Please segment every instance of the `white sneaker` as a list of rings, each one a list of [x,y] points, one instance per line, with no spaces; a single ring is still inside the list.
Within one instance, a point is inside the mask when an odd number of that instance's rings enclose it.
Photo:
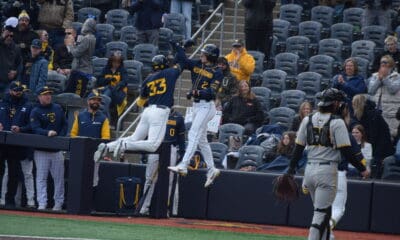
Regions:
[[[220,170],[216,168],[212,168],[208,170],[207,175],[207,179],[204,186],[205,187],[207,188],[208,187],[214,182],[215,178],[219,176],[220,174]]]
[[[187,166],[186,166],[182,163],[177,164],[179,165],[173,166],[169,166],[168,169],[173,172],[178,173],[184,176],[188,174]]]
[[[124,153],[125,149],[125,145],[123,141],[124,140],[119,140],[115,149],[114,152],[113,156],[117,161],[120,160],[122,154]]]
[[[37,209],[38,210],[45,210],[46,208],[46,206],[44,205],[39,205]]]
[[[0,199],[0,205],[5,205],[5,199]]]
[[[53,208],[51,209],[54,211],[61,211],[62,209],[62,203],[61,205],[59,204],[55,204]]]
[[[95,153],[94,152],[94,156],[93,158],[95,162],[97,162],[101,160],[106,154],[108,150],[107,150],[108,148],[106,144],[104,143],[100,143],[98,146],[98,147]]]
[[[35,201],[33,199],[29,199],[31,200],[28,200],[27,205],[28,208],[35,208]]]
[[[149,216],[149,208],[142,208],[140,211],[140,215],[145,216]]]

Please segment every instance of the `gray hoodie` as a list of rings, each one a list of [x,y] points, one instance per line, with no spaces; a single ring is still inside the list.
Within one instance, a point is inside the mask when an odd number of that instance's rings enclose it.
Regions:
[[[93,72],[92,62],[91,60],[93,55],[95,51],[96,39],[94,35],[96,27],[96,23],[94,19],[88,18],[84,23],[82,27],[81,34],[83,35],[79,35],[76,45],[71,48],[70,51],[73,56],[72,69],[86,73],[92,74]]]

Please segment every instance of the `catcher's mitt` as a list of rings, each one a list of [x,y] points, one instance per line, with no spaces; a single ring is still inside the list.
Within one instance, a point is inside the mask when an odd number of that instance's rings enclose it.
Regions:
[[[292,174],[284,174],[284,175],[278,176],[273,182],[273,190],[274,194],[278,199],[282,201],[286,201],[290,202],[297,199],[299,196],[299,187]]]

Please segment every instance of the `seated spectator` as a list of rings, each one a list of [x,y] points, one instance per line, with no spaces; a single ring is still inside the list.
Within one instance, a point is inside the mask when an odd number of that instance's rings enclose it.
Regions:
[[[49,38],[48,34],[46,30],[40,30],[39,29],[38,34],[42,43],[42,54],[46,59],[48,62],[48,70],[53,70],[53,63],[54,55],[54,51],[50,45],[49,44]]]
[[[289,129],[292,131],[297,131],[304,117],[305,117],[312,112],[312,107],[310,102],[306,101],[300,105],[298,114],[294,117],[291,128]]]
[[[372,155],[373,149],[372,151],[372,146],[371,144],[367,142],[367,138],[364,127],[362,125],[358,124],[353,127],[352,131],[352,135],[357,142],[361,149],[361,153],[362,153],[366,161],[366,167],[368,171],[371,171],[371,167]],[[350,163],[349,165],[349,169],[355,169]]]
[[[115,123],[118,118],[123,112],[127,104],[127,88],[128,74],[123,64],[123,59],[122,55],[120,51],[116,51],[109,57],[107,65],[104,68],[100,77],[97,84],[101,88],[97,89],[103,94],[108,96],[112,99],[111,106],[111,122]]]
[[[27,86],[30,91],[34,94],[38,94],[38,92],[42,87],[46,85],[48,74],[48,62],[41,53],[42,49],[42,42],[38,39],[34,39],[31,44],[30,48],[31,56],[24,65],[22,75],[22,84]]]
[[[368,93],[373,96],[373,99],[376,103],[378,109],[382,111],[382,115],[385,120],[388,124],[390,129],[390,132],[393,137],[396,135],[396,129],[398,124],[395,116],[397,109],[400,104],[400,75],[395,69],[395,63],[392,57],[388,55],[386,55],[381,58],[379,70],[370,77],[368,81]]]
[[[233,97],[226,105],[227,106],[223,109],[223,113],[222,120],[223,124],[228,123],[235,123],[243,125],[245,129],[244,135],[250,135],[255,132],[256,129],[261,126],[261,125],[264,120],[264,114],[261,105],[259,101],[256,97],[254,93],[252,93],[248,82],[243,80],[239,82],[239,93]]]
[[[255,69],[255,61],[252,55],[248,54],[246,48],[245,48],[242,40],[239,39],[234,41],[232,45],[232,52],[225,56],[230,66],[230,70],[233,75],[239,80],[245,80],[249,82],[251,76]]]
[[[382,164],[383,159],[393,154],[394,150],[392,145],[389,127],[382,115],[380,111],[376,109],[376,104],[372,101],[368,99],[366,95],[360,94],[354,97],[352,101],[353,109],[354,112],[351,127],[356,124],[360,124],[364,127],[367,140],[372,146],[373,154],[372,152],[373,159],[373,163],[370,165],[376,165],[376,173],[374,173],[374,169],[372,169],[373,175],[379,178],[380,177]]]
[[[358,74],[358,66],[356,61],[352,57],[345,60],[343,68],[344,68],[344,72],[340,73],[333,77],[332,82],[332,87],[341,90],[346,93],[349,106],[351,106],[351,101],[354,96],[358,94],[367,93],[367,87],[365,83],[364,77]]]
[[[235,76],[231,73],[229,65],[227,59],[224,57],[219,57],[217,61],[218,65],[221,69],[223,73],[224,77],[216,97],[216,108],[222,110],[223,106],[231,99],[233,95],[237,93],[238,89],[237,84],[237,80]]]
[[[54,55],[54,61],[53,66],[54,64],[54,70],[55,70],[60,74],[67,76],[71,73],[72,63],[73,59],[73,55],[69,52],[66,43],[68,42],[67,38],[70,34],[75,40],[76,38],[76,33],[75,29],[71,27],[72,28],[69,28],[65,29],[65,33],[66,37],[64,40],[64,44],[57,48]]]
[[[373,71],[378,71],[380,67],[380,61],[382,57],[386,55],[390,55],[393,59],[394,60],[396,65],[395,66],[397,73],[400,69],[400,51],[398,48],[398,41],[397,37],[393,36],[389,35],[391,36],[386,37],[385,42],[384,40],[385,45],[385,49],[384,53],[379,55],[375,57],[373,65]]]
[[[364,12],[362,28],[363,27],[373,25],[379,25],[385,27],[386,27],[387,31],[390,32],[392,31],[391,25],[391,21],[390,10],[392,2],[391,0],[367,0],[365,1],[366,7]]]

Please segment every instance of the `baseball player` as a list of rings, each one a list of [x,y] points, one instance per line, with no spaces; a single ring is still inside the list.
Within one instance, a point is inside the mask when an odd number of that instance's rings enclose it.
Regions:
[[[152,58],[152,65],[154,73],[148,76],[142,85],[141,91],[137,103],[141,108],[147,102],[148,106],[144,110],[135,132],[130,137],[121,138],[112,142],[99,144],[98,148],[94,155],[94,160],[97,162],[100,158],[104,158],[107,152],[114,152],[114,157],[117,157],[126,150],[141,150],[149,152],[155,152],[161,144],[164,138],[166,129],[166,125],[170,111],[170,109],[173,105],[173,96],[176,82],[181,72],[180,67],[176,66],[168,69],[166,56],[158,55]]]
[[[349,135],[344,121],[339,117],[335,115],[340,107],[340,104],[345,101],[345,95],[337,89],[331,88],[322,92],[321,96],[321,100],[318,104],[318,111],[304,118],[297,133],[296,144],[293,157],[289,166],[288,174],[294,174],[297,163],[301,158],[305,147],[307,147],[307,155],[308,161],[305,170],[303,184],[303,189],[307,189],[310,193],[314,208],[314,212],[311,227],[310,227],[308,239],[312,240],[323,239],[329,239],[330,231],[329,221],[332,213],[332,204],[335,198],[337,185],[338,167],[342,155],[359,170],[364,178],[368,177],[369,173],[362,163],[353,158]]]
[[[97,90],[93,90],[87,97],[88,108],[80,113],[75,114],[75,118],[70,132],[70,136],[73,137],[83,136],[86,137],[98,138],[106,140],[110,140],[110,129],[109,120],[104,113],[99,110],[102,98]],[[94,168],[93,187],[97,187],[99,178],[98,174],[99,168],[99,164],[100,163],[96,162]]]
[[[182,115],[178,112],[172,110],[170,114],[168,119],[165,140],[169,142],[172,142],[171,147],[171,165],[175,165],[177,160],[177,151],[179,156],[183,157],[185,150],[185,128],[184,119]],[[159,158],[158,154],[149,154],[148,158],[146,170],[146,180],[144,188],[144,192],[146,192],[146,189],[150,187],[149,191],[145,199],[139,214],[148,215],[152,197],[154,190],[155,184],[157,181],[157,177],[159,162]],[[176,188],[173,194],[171,191],[173,178],[174,177],[170,176],[169,189],[169,195],[174,194],[174,202],[172,206],[172,213],[176,215],[177,213],[177,195],[178,191]]]
[[[36,182],[37,192],[38,210],[44,210],[47,206],[47,181],[48,173],[50,172],[54,181],[54,203],[53,211],[60,211],[64,202],[64,158],[61,151],[52,149],[40,149],[38,148],[34,150],[34,159],[36,167]],[[65,136],[67,131],[67,122],[63,110],[61,106],[52,102],[52,91],[46,85],[38,91],[39,104],[33,108],[30,117],[31,125],[33,133],[50,137],[59,136]]]
[[[216,115],[216,109],[214,101],[222,80],[223,76],[221,69],[217,65],[217,60],[219,56],[219,49],[213,44],[206,44],[201,51],[200,60],[193,60],[187,59],[184,49],[180,46],[176,46],[177,56],[177,60],[185,68],[191,70],[192,90],[187,94],[188,99],[193,99],[193,115],[192,124],[188,134],[188,145],[184,156],[181,163],[176,166],[170,166],[169,170],[185,175],[187,174],[187,168],[193,155],[197,149],[199,147],[207,165],[208,170],[207,175],[207,179],[204,186],[207,187],[211,185],[216,177],[219,176],[220,172],[216,167],[215,169],[211,149],[207,140],[207,123]]]

